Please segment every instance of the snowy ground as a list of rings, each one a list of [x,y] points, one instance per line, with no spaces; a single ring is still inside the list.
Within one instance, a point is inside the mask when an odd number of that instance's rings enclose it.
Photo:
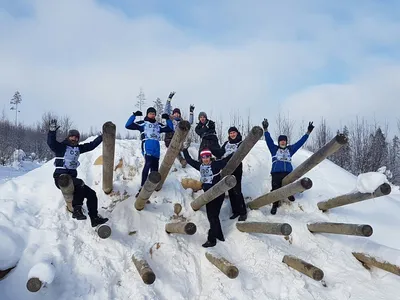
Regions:
[[[134,209],[134,195],[139,187],[140,173],[143,163],[137,141],[117,141],[116,164],[121,157],[125,162],[124,174],[116,173],[114,185],[116,193],[108,197],[101,191],[101,167],[92,164],[101,153],[101,146],[93,152],[82,155],[79,176],[99,193],[100,213],[110,218],[113,234],[107,241],[99,239],[87,221],[74,221],[64,208],[64,201],[52,178],[53,166],[51,162],[22,176],[0,185],[0,255],[0,267],[8,267],[19,258],[18,266],[0,283],[1,300],[20,300],[39,299],[43,300],[102,299],[163,299],[167,300],[194,299],[277,299],[303,300],[342,299],[374,300],[379,299],[397,299],[400,286],[399,277],[378,269],[366,270],[350,253],[364,249],[384,255],[391,262],[400,264],[400,242],[398,230],[400,226],[400,191],[394,188],[391,195],[331,210],[327,213],[319,212],[316,202],[355,190],[357,186],[357,178],[327,160],[306,175],[314,181],[312,189],[297,196],[296,203],[283,205],[275,216],[270,215],[270,206],[249,213],[248,221],[288,222],[294,230],[289,241],[279,236],[240,233],[235,226],[235,221],[229,220],[230,210],[229,199],[224,203],[221,216],[226,242],[219,242],[213,250],[236,265],[240,273],[236,279],[229,279],[205,259],[205,249],[200,246],[205,241],[208,224],[204,208],[195,213],[189,206],[194,197],[180,186],[180,180],[185,177],[198,178],[198,172],[190,167],[183,169],[176,163],[177,171],[170,174],[162,190],[154,195],[144,211],[139,212]],[[243,190],[245,197],[257,197],[270,190],[270,155],[264,141],[260,141],[244,161]],[[324,221],[369,224],[375,231],[370,238],[309,233],[305,224],[315,221]],[[52,261],[56,272],[53,282],[37,293],[29,293],[25,287],[29,272],[34,265],[44,261]],[[197,225],[197,232],[194,236],[168,235],[163,229],[173,214],[173,204],[179,202],[183,207],[183,216]],[[300,274],[282,263],[282,257],[286,254],[296,255],[324,270],[326,286]],[[131,260],[131,254],[141,250],[158,278],[153,285],[144,285]],[[311,154],[301,149],[293,160],[296,166]]]
[[[5,182],[13,178],[24,175],[28,172],[41,166],[43,164],[36,162],[26,161],[22,161],[22,162],[15,164],[12,166],[0,166],[0,184]]]

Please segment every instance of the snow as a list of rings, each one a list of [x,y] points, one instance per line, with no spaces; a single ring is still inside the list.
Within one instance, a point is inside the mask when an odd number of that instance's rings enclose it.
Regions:
[[[0,225],[0,270],[6,270],[15,266],[19,260],[21,256],[22,248],[19,241],[20,239],[13,233],[11,229]]]
[[[0,184],[18,176],[21,176],[25,174],[30,171],[42,166],[42,163],[40,163],[36,161],[15,161],[17,162],[13,162],[11,166],[0,166]]]
[[[357,178],[357,190],[362,193],[373,193],[378,187],[384,183],[388,182],[387,179],[386,175],[379,172],[367,172],[369,173],[364,173],[359,175]]]
[[[123,158],[124,166],[115,172],[114,192],[107,196],[101,190],[102,168],[92,164],[102,152],[101,146],[91,152],[82,155],[79,176],[96,191],[99,199],[100,214],[110,218],[109,224],[114,232],[107,240],[100,239],[88,221],[75,221],[65,209],[65,203],[60,192],[54,185],[52,174],[54,170],[53,161],[0,185],[0,216],[1,240],[15,240],[6,244],[1,253],[12,247],[17,250],[13,260],[18,259],[18,265],[0,284],[1,300],[106,299],[175,299],[257,299],[324,300],[361,299],[365,300],[394,299],[400,289],[399,276],[374,268],[369,272],[353,257],[352,252],[362,251],[381,256],[392,263],[399,263],[400,241],[398,233],[400,226],[400,190],[395,188],[390,195],[336,208],[324,213],[318,210],[316,203],[346,193],[357,187],[357,178],[329,161],[324,161],[305,175],[313,180],[313,188],[296,196],[296,202],[283,204],[274,216],[270,214],[270,206],[249,212],[248,222],[288,223],[294,228],[289,240],[279,236],[240,232],[229,218],[231,212],[229,200],[225,201],[220,216],[226,241],[220,242],[212,249],[205,249],[200,246],[205,242],[209,227],[204,207],[195,213],[189,203],[201,193],[183,189],[180,183],[181,178],[199,178],[199,173],[189,166],[183,170],[176,161],[161,191],[155,193],[143,211],[134,210],[134,197],[139,187],[143,159],[140,152],[140,140],[116,140],[116,165]],[[271,190],[270,177],[271,157],[264,141],[259,141],[244,160],[243,194],[249,201]],[[310,233],[305,224],[313,222],[334,222],[372,225],[374,232],[370,238]],[[30,270],[38,263],[52,260],[56,276],[52,282],[35,294],[28,292],[25,285]],[[326,286],[292,269],[282,262],[283,255],[293,255],[323,269]],[[197,225],[197,232],[191,236],[165,233],[165,224],[172,221],[174,202],[182,205],[181,216]],[[206,250],[224,258],[239,268],[239,276],[231,280],[205,258]],[[133,253],[142,256],[149,264],[157,277],[153,285],[143,283],[131,259]],[[310,156],[310,152],[301,149],[294,157],[294,166],[298,165]],[[189,149],[193,156],[196,152],[195,145]],[[162,144],[162,156],[166,150]]]
[[[53,265],[51,263],[47,262],[40,262],[36,264],[30,269],[30,270],[28,274],[28,279],[33,278],[39,278],[39,280],[43,283],[51,284],[53,282],[55,275],[55,269]]]

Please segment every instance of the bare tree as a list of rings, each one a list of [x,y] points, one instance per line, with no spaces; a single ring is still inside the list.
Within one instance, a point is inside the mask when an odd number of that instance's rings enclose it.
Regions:
[[[161,122],[161,115],[162,115],[164,110],[164,106],[160,98],[158,96],[157,99],[153,102],[154,104],[154,108],[155,108],[157,113],[156,118],[157,121],[160,122]]]
[[[140,112],[144,108],[146,100],[145,95],[143,91],[143,88],[140,88],[140,91],[137,97],[136,98],[138,99],[136,105],[135,105],[138,109]]]
[[[275,133],[277,139],[279,135],[286,135],[288,139],[288,140],[290,144],[293,136],[293,130],[295,123],[294,121],[290,120],[289,114],[285,117],[280,111],[279,113],[276,120],[276,124]]]

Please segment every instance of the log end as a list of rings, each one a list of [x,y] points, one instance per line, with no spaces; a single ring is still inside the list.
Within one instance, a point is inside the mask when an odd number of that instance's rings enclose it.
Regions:
[[[195,201],[192,201],[190,204],[192,209],[195,211],[198,211],[200,208],[195,205]]]
[[[144,283],[147,284],[153,284],[156,278],[156,277],[153,271],[149,269],[148,269],[144,271],[143,270],[142,276],[141,276]]]
[[[287,236],[291,234],[292,232],[292,228],[290,224],[285,223],[284,222],[281,226],[280,230],[283,235]]]
[[[251,132],[254,136],[261,137],[264,133],[263,127],[262,129],[260,126],[254,126],[251,130]]]
[[[151,183],[156,184],[160,182],[161,180],[161,175],[160,173],[156,171],[153,171],[149,174],[148,179]]]
[[[179,214],[182,210],[182,205],[178,203],[175,203],[174,206],[174,212],[176,215],[180,215]]]
[[[225,177],[225,181],[228,187],[233,188],[237,183],[236,177],[233,175],[229,175]]]
[[[344,144],[348,143],[348,137],[346,135],[342,134],[337,134],[335,138],[336,142],[340,144],[340,145],[344,145]]]
[[[103,192],[107,195],[111,194],[111,193],[113,189],[111,188],[103,188]]]
[[[115,134],[116,129],[116,125],[110,121],[109,121],[105,123],[104,122],[102,129],[103,127],[103,133],[110,133]]]
[[[373,228],[369,225],[363,225],[361,229],[361,231],[363,235],[363,236],[368,237],[372,235],[373,233]]]
[[[110,226],[103,224],[97,227],[98,236],[102,239],[106,239],[111,236],[112,231]]]
[[[135,201],[135,204],[134,205],[136,210],[140,211],[144,209],[144,205],[140,204],[139,201]],[[139,197],[138,198],[139,200]]]
[[[387,195],[391,193],[391,188],[389,184],[388,183],[384,183],[379,187],[381,192],[383,195]]]
[[[40,278],[33,277],[35,278],[30,278],[27,282],[26,286],[28,290],[28,291],[33,292],[37,292],[41,289],[42,285],[42,282],[38,279]]]
[[[323,271],[319,269],[315,269],[312,274],[312,278],[317,281],[319,281],[323,279],[324,275]]]
[[[180,130],[185,131],[189,131],[191,126],[189,122],[187,120],[183,120],[179,122],[178,126]]]
[[[69,186],[71,181],[72,181],[72,179],[70,175],[66,174],[61,174],[63,175],[60,175],[58,179],[58,183],[60,187],[65,188]]]
[[[306,190],[310,189],[313,185],[313,183],[311,179],[306,177],[305,177],[301,179],[301,183],[302,187],[306,189]]]
[[[230,278],[233,279],[237,277],[239,273],[239,271],[237,267],[233,266],[229,266],[226,271],[226,275]]]
[[[196,225],[193,223],[190,222],[186,224],[184,229],[186,234],[191,235],[195,234],[197,230],[197,229]]]

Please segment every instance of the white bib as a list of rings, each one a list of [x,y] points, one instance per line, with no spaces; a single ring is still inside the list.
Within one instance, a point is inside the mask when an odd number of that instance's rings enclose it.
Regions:
[[[146,121],[144,123],[144,139],[160,140],[160,126],[158,122],[153,123]]]
[[[208,184],[212,184],[212,181],[214,176],[212,170],[211,165],[203,165],[203,163],[200,167],[200,177],[201,175],[200,181],[203,183]]]
[[[232,144],[228,142],[227,144],[226,142],[225,149],[225,154],[223,155],[223,159],[224,158],[237,151],[238,147],[238,143],[236,143]]]
[[[279,148],[277,151],[276,156],[276,157],[278,161],[282,161],[291,162],[291,157],[290,152],[288,148],[284,149]]]
[[[75,147],[67,146],[66,149],[64,156],[64,168],[71,169],[77,169],[80,164],[79,162],[79,158],[80,154],[79,147]]]
[[[180,121],[178,121],[174,119],[172,121],[174,129],[175,131]]]

